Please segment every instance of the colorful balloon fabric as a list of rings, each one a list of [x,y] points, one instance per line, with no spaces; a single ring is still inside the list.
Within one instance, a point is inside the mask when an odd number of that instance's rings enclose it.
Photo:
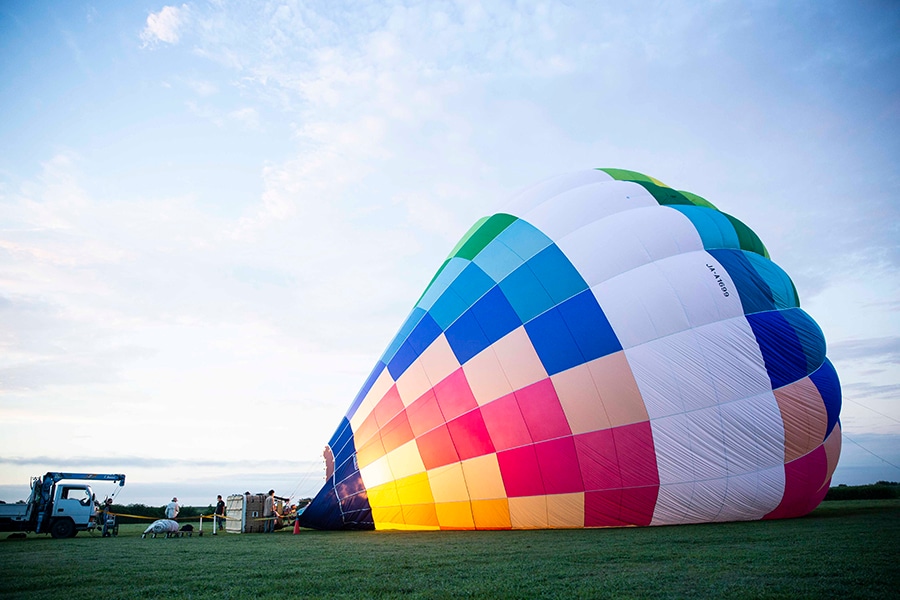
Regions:
[[[302,525],[322,529],[496,529],[637,526],[793,517],[809,513],[823,499],[840,455],[840,385],[818,326],[800,307],[791,279],[769,259],[766,248],[750,228],[695,194],[677,191],[643,174],[616,169],[598,169],[563,175],[533,186],[514,197],[504,211],[476,222],[441,266],[354,400],[325,451],[334,458],[324,486],[301,516]]]

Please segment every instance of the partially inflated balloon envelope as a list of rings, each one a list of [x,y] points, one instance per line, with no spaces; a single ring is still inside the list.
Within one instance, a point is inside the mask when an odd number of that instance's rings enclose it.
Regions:
[[[499,213],[476,222],[440,267],[350,407],[327,446],[335,461],[324,485],[302,515],[302,525],[322,529],[474,529],[571,528],[731,521],[802,516],[816,507],[826,493],[840,453],[840,386],[819,327],[799,306],[796,289],[750,228],[697,195],[677,191],[645,175],[616,168],[564,174],[522,191]]]

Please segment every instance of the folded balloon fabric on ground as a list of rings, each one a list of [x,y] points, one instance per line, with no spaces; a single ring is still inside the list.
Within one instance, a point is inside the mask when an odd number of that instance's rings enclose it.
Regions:
[[[168,519],[159,519],[150,524],[145,530],[144,534],[174,533],[179,531],[179,526],[176,521]]]
[[[303,526],[324,529],[494,529],[635,526],[794,517],[809,513],[823,499],[840,455],[840,385],[818,326],[801,308],[792,280],[772,261],[759,237],[746,225],[695,194],[677,191],[639,172],[597,168],[558,176],[521,191],[498,213],[478,221],[450,253],[375,366],[326,447],[328,470],[325,484],[301,516]]]

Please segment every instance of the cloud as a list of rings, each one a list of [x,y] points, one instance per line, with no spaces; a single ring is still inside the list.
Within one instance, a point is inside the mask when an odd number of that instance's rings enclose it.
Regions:
[[[880,338],[858,339],[846,340],[829,345],[829,356],[838,360],[868,360],[880,364],[887,363],[895,365],[900,363],[900,337],[878,337]]]
[[[205,97],[215,95],[219,91],[218,87],[215,83],[205,80],[192,79],[187,81],[187,85],[200,96]]]
[[[250,129],[258,129],[260,124],[258,111],[254,108],[250,107],[243,108],[232,111],[228,114],[229,118],[239,123],[244,127]]]
[[[190,112],[200,118],[208,121],[213,124],[218,128],[224,128],[231,124],[235,124],[241,129],[247,131],[258,131],[261,129],[260,124],[260,116],[258,110],[252,107],[247,107],[226,111],[215,105],[211,104],[199,104],[191,100],[184,102]]]
[[[86,466],[121,469],[132,468],[160,468],[162,460],[157,457],[123,456],[56,456],[40,455],[31,457],[15,456],[0,457],[0,465],[25,466],[54,465],[55,468],[63,469],[82,468]],[[225,468],[234,470],[245,469],[251,471],[259,467],[259,462],[255,460],[194,460],[188,459],[166,458],[164,462],[166,467],[185,467],[194,469]],[[310,461],[279,460],[279,465],[290,471],[298,471],[309,466]]]
[[[189,8],[187,4],[183,4],[181,8],[174,6],[165,6],[159,12],[148,15],[145,28],[139,36],[143,42],[142,47],[153,47],[160,42],[171,44],[178,44],[180,37],[180,31],[189,18]]]
[[[840,459],[832,481],[832,485],[858,485],[869,484],[879,480],[900,481],[900,434],[861,433],[849,435],[844,430]]]
[[[876,409],[872,406],[878,406],[884,410],[897,410],[895,400],[900,394],[900,383],[876,384],[864,382],[843,382],[842,387],[844,405],[843,418],[851,423],[852,419],[869,412],[873,412],[879,416],[877,427],[888,427],[892,425],[883,419],[886,419],[893,422],[894,427],[900,424],[900,420]],[[847,409],[852,407],[848,406],[847,402],[866,409],[866,411],[853,411],[852,416]],[[872,375],[877,375],[882,372],[877,372]]]

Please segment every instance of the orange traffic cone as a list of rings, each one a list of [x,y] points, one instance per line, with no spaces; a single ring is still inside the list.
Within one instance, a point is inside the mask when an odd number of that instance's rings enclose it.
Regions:
[[[300,533],[300,529],[299,518],[295,518],[294,528],[293,533],[295,535]]]

